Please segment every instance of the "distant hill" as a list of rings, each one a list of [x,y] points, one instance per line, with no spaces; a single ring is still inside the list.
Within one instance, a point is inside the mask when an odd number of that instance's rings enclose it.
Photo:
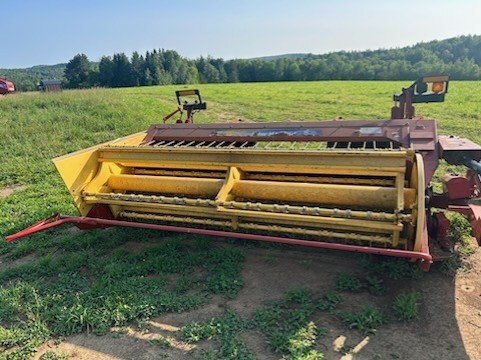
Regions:
[[[12,69],[0,69],[0,77],[5,77],[14,81],[16,88],[21,91],[30,90],[34,90],[38,82],[42,79],[63,79],[66,64],[59,64],[55,65],[39,65],[28,68]]]
[[[173,50],[155,49],[142,55],[135,52],[130,59],[122,53],[102,58],[100,63],[91,63],[87,83],[83,83],[81,87],[96,86],[110,87],[167,84],[271,81],[351,80],[411,80],[425,74],[440,73],[450,74],[453,79],[466,80],[481,80],[481,35],[470,35],[441,40],[422,42],[408,47],[360,51],[341,51],[318,55],[298,53],[243,59],[224,60],[209,57],[192,60],[183,57]],[[61,79],[70,87],[78,87],[64,78],[65,63],[49,66],[45,65],[22,69],[0,69],[0,76],[5,76],[13,80],[19,90],[35,90],[35,84],[42,78],[54,78]]]
[[[274,55],[270,56],[266,56],[251,58],[253,60],[257,60],[274,61],[282,58],[283,59],[291,59],[289,60],[303,59],[310,56],[313,56],[313,54],[307,53],[290,53],[288,54]]]

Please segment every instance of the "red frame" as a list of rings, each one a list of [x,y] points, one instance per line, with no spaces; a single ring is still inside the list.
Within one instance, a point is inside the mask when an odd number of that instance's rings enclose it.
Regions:
[[[101,228],[113,226],[120,226],[158,230],[173,232],[194,234],[251,240],[279,243],[317,248],[322,248],[336,250],[388,256],[402,258],[406,258],[419,261],[420,267],[424,270],[429,270],[430,265],[433,261],[432,257],[429,252],[429,248],[426,243],[421,252],[396,249],[379,248],[373,247],[305,240],[263,235],[240,233],[227,231],[203,229],[165,225],[132,222],[119,220],[87,217],[64,216],[55,214],[43,220],[42,220],[19,232],[6,237],[6,242],[11,242],[20,238],[51,228],[67,223],[71,223],[81,228]]]

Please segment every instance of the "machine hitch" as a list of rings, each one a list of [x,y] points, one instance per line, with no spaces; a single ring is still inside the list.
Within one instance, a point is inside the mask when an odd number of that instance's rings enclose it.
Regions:
[[[204,101],[203,103],[200,93],[199,89],[194,89],[190,90],[179,90],[175,92],[177,100],[178,105],[177,109],[162,118],[164,124],[173,116],[178,113],[180,113],[180,117],[176,121],[176,123],[193,123],[193,115],[197,112],[202,111],[207,109],[207,105]],[[187,113],[185,122],[182,120],[183,112],[186,111]],[[189,102],[188,97],[194,97],[194,99]]]

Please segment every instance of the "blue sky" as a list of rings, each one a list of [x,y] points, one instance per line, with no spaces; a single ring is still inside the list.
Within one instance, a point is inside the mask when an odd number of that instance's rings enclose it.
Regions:
[[[176,49],[181,55],[193,58],[202,55],[229,58],[242,58],[298,52],[322,53],[339,50],[359,50],[402,46],[435,39],[441,39],[464,34],[481,34],[481,0],[405,0],[401,1],[347,0],[276,0],[239,0],[235,1],[223,0],[156,0],[85,0],[81,1],[57,0],[0,0],[0,16],[2,23],[0,34],[0,44],[3,54],[0,58],[0,68],[24,67],[40,64],[53,64],[67,61],[79,52],[83,52],[92,60],[98,60],[101,55],[124,51],[128,54],[135,50],[142,52],[156,48]]]

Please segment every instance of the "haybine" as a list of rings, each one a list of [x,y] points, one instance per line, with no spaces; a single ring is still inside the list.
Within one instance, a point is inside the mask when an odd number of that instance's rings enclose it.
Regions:
[[[460,212],[471,222],[474,236],[481,242],[481,205],[476,205],[481,187],[481,146],[466,139],[453,136],[438,136],[435,121],[415,116],[413,103],[443,101],[448,89],[448,76],[428,76],[420,79],[395,96],[390,120],[375,120],[296,122],[193,124],[193,114],[207,108],[197,90],[177,91],[178,109],[165,117],[162,125],[151,125],[148,130],[60,157],[53,160],[80,213],[81,217],[54,215],[6,238],[10,241],[66,223],[72,223],[82,229],[122,226],[282,243],[406,258],[418,262],[423,269],[428,270],[433,260],[430,248],[439,247],[449,251],[448,232],[449,225],[444,210]],[[445,175],[441,180],[444,192],[435,195],[430,184],[440,159],[454,165],[465,165],[468,169],[466,176]],[[176,123],[167,124],[168,119],[179,112],[180,116]],[[195,96],[195,101],[180,100]],[[185,110],[188,118],[181,120]]]

